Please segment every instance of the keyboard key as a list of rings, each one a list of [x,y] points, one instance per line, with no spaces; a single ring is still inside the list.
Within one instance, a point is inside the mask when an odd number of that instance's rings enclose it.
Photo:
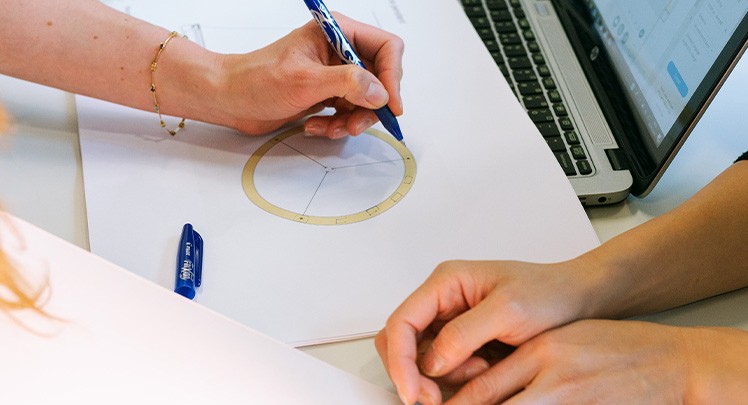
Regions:
[[[490,11],[490,15],[491,19],[495,22],[510,21],[512,21],[512,17],[511,12],[507,9],[501,9],[499,10],[492,10]]]
[[[485,45],[490,52],[500,52],[501,47],[500,46],[495,39],[496,38],[492,36],[490,39],[484,39],[483,41]]]
[[[566,151],[566,147],[561,137],[557,136],[553,137],[549,137],[545,138],[545,140],[550,148],[553,152],[564,152]]]
[[[562,129],[566,131],[573,130],[574,126],[570,118],[567,117],[563,117],[558,120],[559,125]]]
[[[574,131],[568,131],[564,133],[566,140],[569,145],[576,145],[580,144],[580,140],[578,134]]]
[[[555,82],[552,77],[546,77],[542,79],[543,86],[548,90],[551,90],[556,89],[556,85]]]
[[[579,173],[583,175],[587,175],[592,173],[592,168],[588,160],[580,160],[576,162],[577,166],[578,170],[579,168]]]
[[[548,97],[551,102],[553,103],[557,103],[562,101],[560,94],[557,90],[552,90],[547,92]]]
[[[482,6],[482,1],[480,0],[461,0],[463,5],[463,6],[467,7],[472,6]]]
[[[485,11],[482,5],[475,5],[471,6],[464,6],[465,11],[469,18],[470,17],[476,17],[483,16],[485,15]]]
[[[539,130],[542,136],[545,137],[559,136],[560,132],[555,122],[550,122],[546,123],[539,123],[535,125]]]
[[[476,28],[476,30],[482,40],[493,40],[495,37],[493,30],[490,28]]]
[[[537,67],[538,74],[542,77],[550,77],[551,75],[550,69],[547,66],[543,65]]]
[[[491,55],[496,63],[499,65],[505,64],[505,62],[502,54],[498,51],[493,51],[492,50]]]
[[[554,122],[554,117],[550,109],[533,109],[526,111],[534,123],[550,122]],[[560,141],[560,139],[562,138],[558,137]]]
[[[522,82],[518,84],[518,89],[520,94],[523,95],[539,94],[542,93],[542,88],[540,84],[536,82]]]
[[[487,6],[489,10],[508,10],[508,6],[504,0],[486,0],[486,6]]]
[[[518,33],[503,33],[499,35],[499,42],[503,45],[521,44],[521,39]]]
[[[519,18],[518,21],[518,27],[522,30],[526,30],[530,29],[530,25],[528,20],[525,18]]]
[[[512,8],[517,9],[521,9],[521,4],[520,0],[509,0],[509,4]]]
[[[484,16],[486,15],[482,13],[480,17],[474,17],[470,18],[471,21],[474,27],[479,28],[490,28],[490,24],[489,20]]]
[[[518,44],[516,45],[509,45],[504,47],[504,51],[507,56],[507,57],[516,56],[526,56],[527,52],[525,48],[522,44]]]
[[[570,151],[573,158],[577,160],[584,159],[588,158],[587,157],[585,152],[581,145],[574,145],[569,148],[569,152]]]
[[[532,64],[530,60],[525,56],[520,56],[518,57],[511,57],[507,58],[507,62],[509,66],[513,69],[521,69],[532,68]]]
[[[511,21],[495,22],[494,26],[497,32],[502,33],[509,33],[513,32],[516,33],[517,29],[513,21],[509,20]]]
[[[564,172],[568,176],[572,176],[577,174],[574,163],[566,151],[562,152],[555,152],[554,154],[556,157]]]
[[[535,53],[537,54],[532,54],[532,59],[535,64],[540,65],[545,65],[546,63],[545,59],[543,55],[539,53]],[[550,72],[547,74],[550,75]]]
[[[517,82],[532,81],[537,82],[537,76],[534,70],[530,69],[519,69],[513,71],[513,76],[515,81]]]
[[[566,116],[568,115],[568,111],[566,109],[565,105],[561,103],[558,103],[553,105],[553,109],[555,114],[560,117]]]
[[[526,109],[543,108],[547,108],[548,104],[544,95],[529,95],[522,98],[523,103]]]
[[[535,41],[529,41],[527,44],[528,50],[532,53],[536,53],[540,52],[540,48],[537,42]]]
[[[535,41],[535,36],[533,31],[530,30],[526,30],[522,32],[523,38],[527,41]]]

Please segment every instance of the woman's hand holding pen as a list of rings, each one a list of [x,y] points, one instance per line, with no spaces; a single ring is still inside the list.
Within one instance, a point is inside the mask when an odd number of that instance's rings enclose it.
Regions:
[[[333,116],[316,116],[309,118],[305,124],[305,131],[312,135],[339,138],[350,134],[357,135],[378,121],[372,110],[387,104],[396,115],[402,114],[402,101],[400,95],[400,81],[402,77],[403,42],[395,35],[336,14],[342,28],[371,72],[356,66],[342,64],[315,22],[311,21],[265,48],[244,55],[219,55],[217,63],[224,73],[217,100],[221,105],[215,109],[219,122],[249,134],[263,134],[278,128],[286,123],[320,111],[325,107],[333,107],[337,110]]]
[[[164,43],[170,31],[115,10],[100,1],[84,0],[75,2],[44,1],[3,3],[0,30],[7,34],[0,73],[143,110],[154,112],[154,89],[158,88],[158,111],[162,114],[231,127],[248,134],[264,134],[330,105],[338,110],[333,116],[308,118],[305,127],[306,132],[317,136],[337,137],[360,133],[378,120],[371,109],[388,105],[395,115],[402,114],[401,89],[403,41],[396,36],[374,27],[337,15],[341,27],[370,71],[354,66],[343,66],[314,20],[264,48],[244,54],[223,54],[214,52],[178,35],[168,42],[168,48],[159,48],[159,42]],[[64,49],[64,52],[50,52],[49,49]],[[74,22],[69,15],[80,16]]]

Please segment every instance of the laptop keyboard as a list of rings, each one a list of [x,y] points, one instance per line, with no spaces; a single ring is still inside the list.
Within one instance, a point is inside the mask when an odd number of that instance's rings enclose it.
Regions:
[[[562,97],[557,88],[555,80],[535,39],[535,35],[527,19],[519,0],[461,0],[466,13],[506,80],[551,149],[567,176],[590,175],[593,170]]]

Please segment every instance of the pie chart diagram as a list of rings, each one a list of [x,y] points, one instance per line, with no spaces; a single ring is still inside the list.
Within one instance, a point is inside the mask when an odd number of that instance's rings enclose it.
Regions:
[[[401,201],[412,187],[416,176],[416,163],[412,153],[392,136],[372,128],[357,136],[336,140],[305,136],[301,126],[288,130],[270,139],[254,152],[243,169],[242,178],[243,189],[251,202],[268,213],[296,222],[317,225],[344,225],[368,220],[385,212]]]

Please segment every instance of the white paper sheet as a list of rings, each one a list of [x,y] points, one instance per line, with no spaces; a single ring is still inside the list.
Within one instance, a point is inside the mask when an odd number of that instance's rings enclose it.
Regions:
[[[25,312],[16,315],[20,324],[0,312],[0,360],[2,364],[2,403],[15,405],[64,403],[91,404],[347,404],[355,403],[388,404],[400,403],[395,395],[368,383],[185,299],[54,236],[19,220],[11,220],[17,233],[8,226],[8,218],[4,217],[0,227],[0,239],[3,249],[18,265],[25,277],[33,280],[33,286],[47,278],[51,291],[50,299],[44,309],[62,322]]]
[[[551,152],[514,97],[456,1],[436,0],[429,3],[385,0],[327,2],[329,7],[401,35],[406,44],[403,87],[405,114],[399,119],[407,144],[417,163],[417,176],[406,196],[389,210],[369,220],[341,226],[322,226],[295,222],[270,214],[249,201],[242,187],[242,172],[251,155],[273,136],[245,137],[231,130],[194,122],[172,139],[162,132],[153,113],[136,111],[82,97],[77,98],[90,238],[92,251],[169,289],[173,288],[177,244],[182,224],[190,221],[205,239],[203,282],[195,301],[290,344],[302,345],[369,335],[381,328],[390,312],[442,261],[449,259],[506,259],[554,261],[576,256],[599,243],[572,189]],[[129,1],[131,13],[171,28],[199,23],[207,48],[235,52],[255,49],[254,36],[265,41],[311,19],[301,1],[282,0],[248,5],[238,1],[219,1],[189,8],[172,1],[157,2]],[[366,150],[353,138],[341,141],[342,149]],[[294,196],[276,188],[276,197]],[[372,194],[368,191],[352,194],[351,199]],[[344,180],[355,181],[364,178],[348,174]]]

